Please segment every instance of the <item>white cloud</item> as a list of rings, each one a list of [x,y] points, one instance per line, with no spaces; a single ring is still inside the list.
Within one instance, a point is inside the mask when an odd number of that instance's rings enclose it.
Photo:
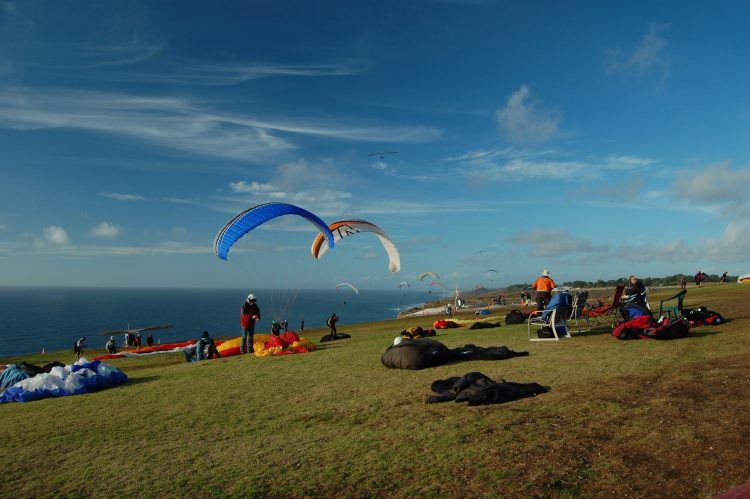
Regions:
[[[89,68],[118,66],[138,63],[159,54],[165,47],[164,41],[157,41],[135,34],[129,39],[105,44],[89,45],[70,45],[68,52],[87,62],[81,66],[72,65],[82,69]]]
[[[576,238],[567,231],[539,228],[518,233],[511,238],[511,242],[522,246],[526,246],[528,250],[528,254],[535,257],[545,257],[562,256],[577,253],[600,253],[607,252],[610,247],[606,244],[597,244],[587,240]]]
[[[118,236],[121,232],[121,228],[118,226],[108,222],[103,222],[90,229],[89,233],[92,237],[103,238],[113,238]]]
[[[34,253],[74,257],[112,257],[145,256],[188,255],[213,253],[213,249],[210,244],[198,245],[170,241],[166,241],[158,245],[137,247],[138,246],[116,246],[94,245],[78,246],[72,245],[53,248],[37,247]],[[252,251],[251,247],[241,249],[233,249],[234,252],[241,251]]]
[[[276,64],[254,63],[202,63],[190,62],[180,66],[173,71],[167,71],[157,74],[147,74],[129,73],[126,78],[134,80],[164,83],[215,85],[236,85],[249,81],[263,78],[283,76],[288,77],[314,77],[343,76],[359,74],[365,71],[366,65],[357,63],[305,64]]]
[[[69,238],[67,233],[65,229],[61,227],[57,226],[50,226],[43,228],[43,234],[46,241],[55,245],[65,245],[69,244]]]
[[[700,256],[700,252],[693,248],[683,239],[680,238],[675,240],[666,242],[655,241],[636,245],[625,243],[620,245],[612,251],[612,257],[618,260],[643,263],[656,262],[668,262],[672,263],[681,262],[695,262]]]
[[[678,197],[686,198],[692,201],[715,203],[725,203],[729,201],[743,201],[747,199],[747,187],[750,183],[750,167],[732,169],[727,163],[711,164],[701,169],[683,170],[679,172],[673,187],[674,194]]]
[[[250,116],[213,111],[205,106],[186,99],[71,90],[56,90],[10,89],[0,92],[0,127],[18,130],[30,130],[54,128],[78,129],[127,137],[170,149],[210,156],[257,162],[294,148],[293,144],[278,134],[297,134],[342,140],[409,143],[430,141],[440,136],[441,131],[432,127],[359,125],[331,120],[306,120],[282,121],[258,119]]]
[[[657,77],[663,82],[668,78],[671,64],[670,58],[667,52],[668,42],[664,35],[670,25],[651,23],[643,36],[630,53],[625,53],[619,48],[606,50],[603,68],[608,75],[619,74],[633,75],[637,77],[642,77],[648,75],[653,75]]]
[[[270,198],[278,199],[286,197],[286,193],[280,191],[278,186],[270,183],[261,183],[254,181],[250,182],[244,181],[239,181],[235,182],[230,182],[230,191],[234,193],[252,194],[259,196],[266,196]]]
[[[600,158],[589,158],[581,160],[565,159],[569,155],[553,150],[518,150],[511,147],[499,150],[488,150],[472,151],[456,157],[447,158],[448,161],[459,163],[460,167],[456,170],[457,174],[471,178],[478,178],[484,181],[506,181],[532,179],[576,180],[597,178],[608,172],[636,172],[648,169],[655,161],[635,156],[611,155]]]
[[[557,134],[562,115],[559,111],[552,109],[545,109],[539,104],[532,101],[531,92],[528,86],[522,85],[519,89],[510,95],[507,100],[506,105],[495,112],[495,118],[502,131],[512,142],[522,144],[535,144],[547,142]]]
[[[112,192],[108,193],[102,193],[101,196],[109,198],[114,200],[121,201],[138,201],[145,200],[145,197],[139,195],[123,193],[117,193]]]
[[[746,222],[732,222],[727,225],[723,233],[719,238],[706,240],[703,253],[712,260],[723,262],[750,262],[750,224]]]

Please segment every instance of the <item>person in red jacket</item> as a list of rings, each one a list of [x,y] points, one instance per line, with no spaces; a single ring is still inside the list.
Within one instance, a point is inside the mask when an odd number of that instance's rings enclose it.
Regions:
[[[243,337],[241,347],[241,353],[253,353],[253,344],[256,321],[260,320],[261,314],[255,295],[251,293],[247,297],[246,301],[241,308],[241,324],[243,331]]]

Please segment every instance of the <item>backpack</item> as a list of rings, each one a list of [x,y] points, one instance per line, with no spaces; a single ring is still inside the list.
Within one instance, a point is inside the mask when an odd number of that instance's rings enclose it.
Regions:
[[[613,329],[612,335],[618,339],[623,340],[641,339],[647,337],[646,330],[654,326],[654,322],[650,315],[643,315],[631,320],[624,322]]]
[[[689,309],[685,311],[685,316],[691,323],[711,325],[718,325],[725,322],[724,318],[719,313],[707,310],[708,309],[704,306],[694,309]]]
[[[505,322],[507,325],[516,324],[523,324],[526,320],[526,314],[518,310],[513,310],[507,314],[505,318]]]
[[[668,340],[688,337],[690,327],[688,321],[684,319],[681,319],[673,322],[666,320],[658,324],[656,328],[646,330],[645,333],[646,337],[661,340]]]

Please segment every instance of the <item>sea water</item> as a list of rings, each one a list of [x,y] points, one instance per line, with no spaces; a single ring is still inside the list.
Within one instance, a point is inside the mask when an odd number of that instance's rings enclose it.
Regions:
[[[155,340],[162,343],[197,338],[205,329],[215,336],[240,336],[239,310],[246,297],[247,291],[232,289],[205,289],[61,288],[30,288],[0,287],[0,357],[57,350],[70,349],[77,338],[86,337],[89,348],[103,348],[109,336],[101,336],[99,332],[130,327],[135,328],[171,322],[175,327],[153,332]],[[268,332],[272,319],[289,321],[290,330],[298,330],[300,320],[305,319],[305,329],[324,326],[329,315],[334,312],[340,317],[338,330],[345,331],[348,324],[394,319],[399,312],[426,300],[426,296],[417,292],[379,291],[360,290],[359,294],[337,290],[254,290],[263,316],[255,331]],[[118,346],[122,343],[123,335],[116,335]]]

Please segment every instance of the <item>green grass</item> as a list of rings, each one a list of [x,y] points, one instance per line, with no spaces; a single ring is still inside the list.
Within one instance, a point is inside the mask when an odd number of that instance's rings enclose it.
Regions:
[[[380,362],[381,353],[403,327],[430,324],[430,317],[341,327],[354,338],[326,345],[311,354],[271,358],[241,356],[189,365],[174,354],[111,361],[131,377],[127,385],[93,394],[0,406],[3,457],[1,496],[78,495],[91,496],[156,495],[381,495],[456,496],[479,495],[709,495],[750,480],[750,425],[746,424],[750,408],[750,286],[732,284],[689,290],[686,306],[704,304],[732,320],[721,327],[696,329],[690,338],[668,342],[651,340],[622,342],[603,332],[559,342],[528,342],[525,325],[486,330],[451,330],[436,338],[451,347],[465,344],[500,345],[530,352],[530,356],[501,361],[459,363],[416,372],[385,369]],[[455,403],[425,405],[431,381],[472,371],[520,382],[535,381],[552,387],[551,393],[504,405],[470,408]],[[70,360],[70,353],[25,356],[28,361]],[[324,333],[309,331],[306,335],[315,341]],[[658,304],[658,292],[650,300]]]

